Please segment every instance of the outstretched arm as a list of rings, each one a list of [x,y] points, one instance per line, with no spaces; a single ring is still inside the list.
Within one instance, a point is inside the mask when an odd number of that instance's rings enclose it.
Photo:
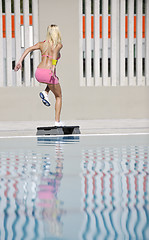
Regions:
[[[40,43],[38,43],[26,49],[19,60],[14,69],[16,71],[17,71],[22,68],[22,62],[29,52],[33,52],[32,51],[40,49]]]

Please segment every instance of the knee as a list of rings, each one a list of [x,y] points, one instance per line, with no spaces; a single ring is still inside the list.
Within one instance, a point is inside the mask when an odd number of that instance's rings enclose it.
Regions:
[[[63,102],[62,101],[62,96],[55,96],[55,99],[57,103]]]
[[[62,94],[61,93],[57,95],[55,95],[56,100],[57,99],[62,99]]]

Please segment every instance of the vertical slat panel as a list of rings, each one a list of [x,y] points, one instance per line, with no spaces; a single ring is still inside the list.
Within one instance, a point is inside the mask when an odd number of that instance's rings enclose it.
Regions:
[[[13,85],[12,80],[12,38],[11,33],[12,35],[11,28],[11,2],[10,0],[6,0],[5,3],[6,19],[6,68],[7,86],[11,86]]]
[[[118,39],[119,41],[118,22],[118,18],[119,18],[118,14],[119,10],[118,11],[119,0],[112,0],[111,3],[111,78],[112,86],[120,85],[119,84],[119,78],[118,74],[119,66],[119,61],[118,57],[119,51],[119,44]]]
[[[80,37],[80,46],[79,44],[80,48],[79,50],[80,56],[80,70],[79,68],[80,74],[80,86],[85,86],[85,82],[83,78],[83,23],[82,19],[83,13],[83,0],[81,0],[79,1],[79,5],[80,9],[79,7],[80,12],[79,17],[80,18],[79,21],[80,22],[79,26],[79,30],[80,34],[79,33]]]
[[[120,17],[119,15],[120,21],[120,85],[122,86],[126,86],[127,84],[126,80],[125,79],[125,0],[121,0],[120,3]]]
[[[95,86],[100,86],[102,84],[99,78],[100,74],[99,61],[99,9],[100,5],[99,4],[99,0],[94,0],[94,76]]]
[[[14,5],[15,21],[15,46],[16,60],[16,64],[19,59],[21,55],[21,42],[20,35],[21,37],[20,30],[20,1],[16,0],[14,0]],[[17,71],[16,74],[16,84],[17,86],[21,86],[22,85],[21,76],[21,71]]]
[[[4,68],[3,60],[4,58],[3,53],[4,55],[3,50],[3,35],[2,20],[2,1],[0,0],[0,75],[1,73],[0,82],[0,87],[3,87],[4,85],[4,76],[3,72]]]
[[[32,0],[32,7],[33,23],[33,41],[35,45],[39,40],[39,32],[38,28],[39,30],[38,14],[38,0]],[[33,70],[35,74],[35,71],[39,63],[39,51],[34,51],[33,54]],[[39,84],[38,80],[37,82],[34,76],[35,87],[36,86],[40,85]]]
[[[128,1],[128,77],[129,85],[131,86],[136,85],[136,82],[134,76],[134,0],[130,0],[132,1]]]
[[[87,86],[92,86],[93,84],[93,82],[91,80],[91,0],[86,0],[85,3],[85,17],[86,21],[85,24],[86,35],[85,33],[86,41],[85,57],[86,59],[86,76]]]
[[[23,3],[24,20],[24,41],[25,49],[29,47],[29,0],[24,0]],[[26,86],[30,86],[31,79],[30,72],[30,54],[29,54],[25,57],[24,64],[24,76],[25,84]]]
[[[108,86],[109,85],[108,82],[108,0],[105,0],[101,3],[103,4],[102,13],[102,72],[103,84],[104,86]]]
[[[137,21],[136,42],[136,75],[137,85],[144,85],[142,75],[142,0],[137,0],[137,16],[136,14]]]
[[[145,53],[146,51],[145,60],[145,75],[146,85],[149,86],[149,1],[147,0],[146,0],[145,21],[145,39],[146,49]]]

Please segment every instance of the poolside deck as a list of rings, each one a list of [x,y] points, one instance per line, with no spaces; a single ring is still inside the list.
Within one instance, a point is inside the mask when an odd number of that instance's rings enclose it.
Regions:
[[[66,120],[64,121],[65,125],[70,126],[76,125],[79,126],[82,134],[125,134],[144,133],[149,134],[149,119],[102,119],[98,120],[97,119],[93,120]],[[37,127],[43,127],[54,126],[54,122],[52,121],[0,121],[0,136],[35,136],[37,131]]]

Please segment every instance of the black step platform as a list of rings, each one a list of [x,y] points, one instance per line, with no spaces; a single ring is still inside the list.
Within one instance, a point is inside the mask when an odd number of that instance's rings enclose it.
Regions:
[[[81,133],[79,127],[80,126],[70,126],[58,127],[54,126],[52,127],[39,127],[38,126],[36,135],[66,135],[75,134],[79,134]]]

